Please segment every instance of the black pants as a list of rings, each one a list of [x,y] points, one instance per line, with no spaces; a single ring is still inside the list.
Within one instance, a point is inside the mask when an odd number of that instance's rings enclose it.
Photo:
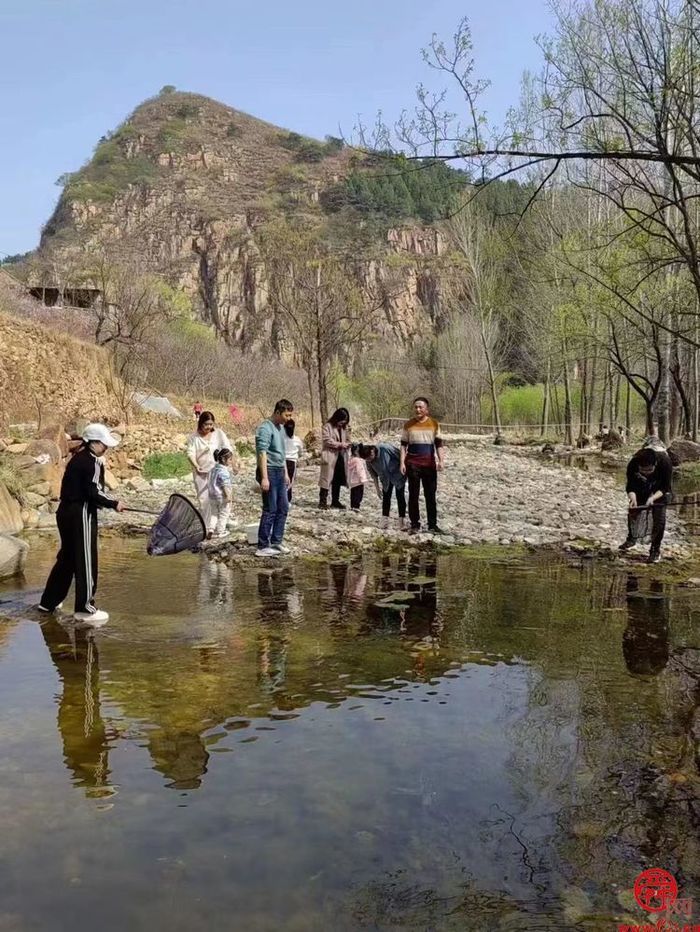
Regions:
[[[394,486],[390,486],[387,490],[383,491],[382,500],[382,516],[389,517],[391,510],[391,506],[392,492],[395,491],[399,517],[404,518],[406,514],[406,501],[404,488],[400,489]]]
[[[96,510],[90,509],[87,503],[60,504],[56,517],[61,545],[53,568],[48,579],[40,602],[45,608],[52,610],[66,598],[72,581],[75,576],[75,612],[89,612],[97,587],[98,560],[97,543],[97,523]]]
[[[665,533],[667,511],[666,504],[670,499],[670,496],[665,495],[662,499],[658,500],[654,507],[650,508],[651,514],[652,527],[650,538],[651,550],[659,550]],[[636,540],[637,530],[637,520],[639,515],[645,513],[632,510],[628,512],[628,541]],[[637,496],[637,503],[642,506],[646,501],[644,490],[640,490],[640,492],[634,492]]]
[[[350,488],[350,505],[352,509],[359,509],[364,495],[364,484]]]
[[[437,479],[437,471],[435,467],[418,466],[407,464],[406,472],[409,490],[408,505],[408,510],[411,526],[415,528],[420,527],[420,517],[419,502],[420,488],[422,483],[426,510],[428,527],[433,529],[437,524],[437,510],[436,501]]]
[[[286,459],[286,469],[290,482],[287,493],[288,495],[288,500],[291,504],[293,496],[293,483],[297,465],[297,461]]]
[[[345,472],[345,462],[343,456],[339,454],[336,461],[331,486],[331,500],[332,504],[340,504],[340,489],[347,484]]]

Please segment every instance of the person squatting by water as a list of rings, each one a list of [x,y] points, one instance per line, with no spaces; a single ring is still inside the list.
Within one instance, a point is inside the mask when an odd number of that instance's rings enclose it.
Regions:
[[[275,406],[272,416],[261,423],[256,432],[256,453],[257,461],[256,478],[262,490],[262,512],[258,533],[258,546],[256,557],[276,557],[283,553],[288,553],[289,549],[283,543],[284,533],[289,506],[288,489],[290,482],[286,467],[285,436],[284,425],[293,418],[293,403],[282,398]]]
[[[108,612],[98,610],[94,601],[97,586],[98,566],[97,531],[97,508],[110,508],[120,512],[125,510],[125,504],[104,495],[104,456],[108,448],[115,447],[119,442],[102,423],[88,424],[83,433],[83,444],[68,462],[62,482],[56,519],[60,538],[60,547],[55,564],[50,573],[38,607],[41,612],[51,613],[62,604],[75,577],[75,620],[94,624],[108,621]]]
[[[232,450],[233,446],[223,430],[216,427],[213,412],[203,411],[199,414],[197,430],[189,437],[186,450],[186,454],[192,467],[193,480],[201,514],[208,529],[210,521],[209,474],[215,465],[214,454],[215,450],[227,449]]]
[[[409,492],[408,508],[410,523],[410,533],[418,533],[421,527],[420,520],[419,502],[420,488],[422,484],[427,516],[428,530],[437,534],[443,534],[437,523],[437,506],[436,502],[437,474],[444,466],[444,449],[439,423],[429,415],[429,401],[424,397],[417,397],[414,401],[415,416],[404,424],[401,436],[400,472],[407,477]]]
[[[375,445],[360,445],[359,454],[366,462],[378,495],[382,502],[383,527],[388,528],[391,509],[392,493],[396,497],[400,529],[404,529],[406,516],[405,477],[401,472],[400,463],[400,449],[397,444],[388,442],[381,442]]]
[[[634,546],[638,540],[646,536],[648,524],[651,523],[651,545],[647,562],[654,563],[660,561],[660,549],[665,531],[667,509],[666,504],[670,501],[672,493],[672,465],[669,456],[657,441],[658,447],[654,449],[651,438],[630,460],[627,467],[626,491],[628,496],[628,536],[618,550],[625,552]],[[652,505],[648,511],[638,510]]]
[[[224,537],[227,532],[227,523],[230,516],[232,504],[232,472],[234,463],[233,454],[229,448],[214,451],[215,464],[208,476],[209,490],[210,516],[208,530],[209,536]]]
[[[319,480],[320,491],[319,504],[320,509],[328,509],[328,491],[331,490],[331,508],[344,510],[346,506],[340,502],[340,489],[347,484],[347,471],[350,445],[350,416],[347,408],[338,408],[323,426],[322,431],[321,469]]]
[[[299,458],[304,455],[304,447],[302,442],[295,434],[295,419],[290,419],[284,424],[285,438],[284,437],[285,448],[286,468],[289,481],[288,492],[288,500],[291,505],[293,495],[293,488],[295,476],[298,465]]]
[[[364,459],[361,455],[361,444],[352,444],[348,460],[347,479],[350,490],[350,504],[352,512],[358,512],[364,496],[364,486],[369,480],[368,470]]]

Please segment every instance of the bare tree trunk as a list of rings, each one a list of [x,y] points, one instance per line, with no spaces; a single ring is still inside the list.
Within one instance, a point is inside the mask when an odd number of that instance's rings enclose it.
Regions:
[[[592,413],[594,409],[596,396],[596,386],[598,367],[598,347],[596,339],[594,347],[592,363],[588,406],[586,422],[586,433],[591,434],[591,423]],[[596,320],[594,333],[597,335],[597,322]]]
[[[611,395],[610,420],[611,429],[616,426],[619,419],[619,401],[621,378],[619,372],[613,377],[612,368],[610,372],[611,385],[613,388]]]
[[[603,389],[602,394],[598,428],[601,430],[605,422],[605,411],[607,391],[608,381],[608,372],[604,370],[603,379]]]
[[[546,374],[544,386],[544,392],[541,422],[541,436],[545,437],[547,433],[548,427],[550,400],[551,361],[551,357],[547,355]]]
[[[557,426],[557,434],[563,434],[563,415],[561,409],[557,383],[556,380],[553,384],[551,395],[554,420]]]
[[[329,416],[328,403],[327,371],[326,370],[327,362],[325,358],[321,320],[321,268],[319,263],[316,271],[315,294],[314,293],[316,324],[315,344],[316,362],[316,374],[318,387],[320,416],[322,425],[327,422]]]
[[[646,432],[648,436],[656,436],[656,427],[654,419],[654,402],[647,399],[645,403],[646,413]]]
[[[589,409],[588,402],[588,396],[587,373],[588,368],[587,361],[584,357],[579,366],[580,376],[580,392],[579,415],[579,436],[582,437],[585,432],[585,426],[587,422]]]
[[[501,437],[502,432],[497,390],[496,380],[492,363],[490,350],[488,344],[485,322],[483,315],[481,315],[480,320],[481,325],[480,327],[483,349],[487,366],[493,409],[493,414],[497,438]]]
[[[626,390],[625,413],[625,419],[626,437],[629,438],[631,431],[631,387],[630,382],[626,379]]]
[[[311,426],[313,430],[315,427],[315,410],[313,386],[313,380],[310,365],[307,369],[307,379],[309,395],[309,401],[311,413]]]
[[[698,442],[699,430],[700,400],[700,372],[698,350],[697,345],[693,347],[692,357],[693,367],[693,404],[692,427],[692,438],[694,442]],[[696,335],[696,344],[700,335],[700,323],[696,316],[696,325],[695,329]]]
[[[661,331],[659,338],[661,359],[660,364],[661,369],[660,378],[660,384],[655,406],[658,424],[658,436],[666,445],[670,439],[670,404],[671,400],[670,379],[670,352],[671,348],[669,336],[666,331]]]
[[[564,381],[565,396],[564,411],[564,431],[565,443],[571,446],[573,445],[572,412],[572,404],[570,380],[568,365],[568,346],[566,337],[562,337]]]

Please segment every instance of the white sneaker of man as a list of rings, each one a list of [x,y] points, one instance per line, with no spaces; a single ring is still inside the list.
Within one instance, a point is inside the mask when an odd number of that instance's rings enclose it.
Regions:
[[[86,612],[76,612],[73,616],[74,620],[85,624],[96,625],[104,623],[109,620],[109,614],[105,611],[94,608],[94,610]]]
[[[287,554],[291,553],[290,548],[285,545],[280,543],[281,544],[271,544],[271,548],[276,551],[280,554]]]
[[[280,551],[271,547],[263,547],[265,548],[260,548],[255,552],[255,556],[263,558],[266,557],[280,557]]]
[[[41,604],[37,606],[38,611],[43,612],[41,613],[49,614],[59,610],[64,606],[62,602],[56,605],[54,609],[51,609]]]

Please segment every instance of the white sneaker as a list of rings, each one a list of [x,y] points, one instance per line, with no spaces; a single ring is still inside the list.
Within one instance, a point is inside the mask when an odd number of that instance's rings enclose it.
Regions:
[[[380,529],[384,530],[388,530],[389,528],[389,518],[383,515],[380,521]]]
[[[109,614],[106,612],[95,608],[94,611],[88,612],[75,612],[73,618],[77,621],[83,623],[96,625],[105,622],[109,620]]]
[[[291,553],[290,548],[283,544],[277,544],[279,545],[271,544],[271,548],[281,554],[287,554]]]
[[[40,604],[37,607],[38,611],[48,614],[55,612],[63,607],[63,603],[62,602],[56,605],[54,609],[50,609]]]
[[[280,556],[280,551],[271,547],[267,547],[263,548],[259,548],[255,553],[255,557],[276,557]]]

